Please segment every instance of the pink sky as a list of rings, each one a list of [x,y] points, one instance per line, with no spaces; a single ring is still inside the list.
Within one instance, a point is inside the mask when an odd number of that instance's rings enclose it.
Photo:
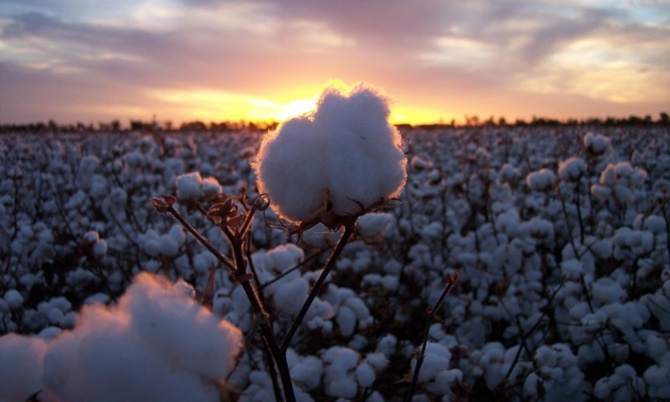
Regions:
[[[5,0],[0,8],[0,123],[55,119],[62,122],[93,122],[133,118],[168,120],[277,120],[308,110],[322,88],[335,80],[340,85],[352,85],[362,81],[380,89],[392,100],[393,121],[416,123],[462,120],[465,115],[521,117],[536,115],[559,118],[658,113],[670,109],[670,2],[664,1],[489,0],[457,1],[344,0],[340,1],[306,0],[265,1],[201,0],[88,1],[84,0]]]

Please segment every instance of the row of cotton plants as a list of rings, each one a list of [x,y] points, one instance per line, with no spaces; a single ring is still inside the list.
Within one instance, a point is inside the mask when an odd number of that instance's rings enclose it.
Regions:
[[[276,133],[176,134],[67,134],[0,137],[3,174],[0,189],[0,333],[13,333],[0,338],[0,400],[89,401],[204,400],[290,400],[289,386],[296,400],[412,400],[619,401],[670,398],[670,284],[670,236],[670,132],[665,128],[495,128],[404,131],[402,141],[386,122],[388,106],[371,91],[361,90],[350,95],[325,94],[315,115],[286,122]],[[301,315],[306,300],[313,292],[314,298]],[[278,353],[267,344],[278,340]],[[281,382],[285,370],[291,385]]]

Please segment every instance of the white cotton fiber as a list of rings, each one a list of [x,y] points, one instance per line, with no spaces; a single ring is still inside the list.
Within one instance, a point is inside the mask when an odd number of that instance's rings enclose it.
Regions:
[[[547,169],[540,169],[542,170],[531,172],[526,178],[526,182],[528,186],[531,190],[538,191],[545,191],[550,189],[554,184],[556,179],[555,175],[551,170]]]
[[[259,191],[269,195],[272,200],[272,207],[283,218],[294,221],[306,221],[331,215],[340,216],[354,215],[380,201],[397,195],[402,190],[406,177],[406,160],[402,151],[400,133],[388,122],[389,110],[386,100],[371,89],[358,87],[347,96],[333,89],[327,89],[321,96],[317,109],[312,115],[293,119],[284,123],[274,132],[263,139],[256,163]]]
[[[583,143],[585,147],[590,154],[595,156],[599,156],[607,152],[611,147],[611,140],[607,137],[600,135],[591,133],[587,133],[583,139]]]
[[[93,305],[84,307],[73,331],[66,331],[51,343],[45,357],[44,380],[46,401],[85,402],[116,402],[120,401],[137,402],[153,400],[167,402],[183,400],[209,402],[220,401],[216,382],[224,380],[234,365],[242,344],[241,331],[224,321],[220,321],[207,310],[197,304],[182,291],[163,279],[143,272],[137,277],[116,306]]]
[[[11,310],[15,310],[20,308],[23,304],[24,300],[20,292],[14,289],[10,289],[4,293],[4,299]]]
[[[127,291],[120,303],[120,308],[129,312],[131,319],[131,329],[152,347],[159,349],[160,353],[187,369],[209,378],[224,378],[232,368],[237,351],[241,348],[240,331],[225,321],[221,321],[178,289],[160,277],[147,274],[139,274],[133,284]]]
[[[576,157],[572,157],[568,159],[560,162],[558,172],[561,179],[574,181],[580,179],[586,172],[587,166],[584,160],[580,158]]]
[[[15,402],[23,402],[42,388],[43,357],[47,347],[45,341],[36,337],[22,337],[13,333],[0,337],[0,401]]]
[[[276,308],[283,313],[290,315],[297,314],[300,309],[307,298],[309,286],[306,280],[300,276],[288,282],[281,281],[277,286],[273,296],[273,300]]]
[[[202,178],[199,172],[193,172],[182,175],[176,177],[177,198],[181,201],[197,201],[203,199],[209,199],[222,192],[222,188],[216,179],[212,177]]]
[[[390,232],[392,231],[395,224],[395,218],[391,213],[376,212],[365,214],[359,217],[356,223],[356,229],[358,234],[367,242],[373,242],[381,240]]]

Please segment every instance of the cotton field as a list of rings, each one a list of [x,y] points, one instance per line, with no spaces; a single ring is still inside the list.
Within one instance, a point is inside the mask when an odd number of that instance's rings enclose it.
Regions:
[[[670,399],[670,129],[660,126],[634,127],[577,126],[404,129],[399,133],[385,122],[389,111],[374,95],[362,92],[323,103],[314,120],[286,123],[276,132],[109,132],[7,133],[0,135],[0,336],[0,401],[267,401],[275,399],[385,401],[634,401]],[[304,309],[304,304],[316,282],[323,285]],[[367,115],[378,115],[379,121],[368,125]]]

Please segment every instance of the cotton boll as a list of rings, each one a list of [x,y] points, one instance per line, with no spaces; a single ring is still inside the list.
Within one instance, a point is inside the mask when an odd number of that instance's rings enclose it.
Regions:
[[[649,397],[655,399],[666,399],[670,398],[670,376],[670,369],[656,365],[652,365],[646,369],[643,376],[649,388]]]
[[[233,367],[234,359],[242,345],[241,334],[238,329],[224,321],[220,321],[210,313],[187,296],[161,278],[147,274],[139,274],[120,302],[120,307],[127,310],[131,315],[131,329],[137,332],[140,337],[169,357],[186,369],[213,379],[224,378]],[[197,339],[197,342],[184,342],[185,339]]]
[[[296,118],[283,123],[276,132],[263,138],[256,162],[259,192],[269,194],[272,201],[271,207],[279,215],[293,221],[307,221],[316,217],[324,206],[327,200],[328,187],[324,164],[324,158],[327,153],[322,135],[316,132],[313,122],[306,118]]]
[[[367,353],[365,360],[375,371],[383,370],[388,366],[389,362],[387,358],[383,353],[379,352]]]
[[[192,172],[190,173],[177,176],[176,181],[177,196],[178,200],[186,202],[193,201],[208,200],[213,198],[222,192],[222,188],[216,179],[212,177],[202,178],[199,172]]]
[[[41,338],[21,336],[14,334],[9,334],[0,337],[0,400],[11,402],[23,402],[42,388],[43,358],[47,348],[46,342]]]
[[[345,376],[343,377],[334,377],[328,381],[325,385],[326,390],[326,394],[332,397],[340,398],[344,398],[349,400],[353,399],[356,395],[358,391],[358,387],[356,381],[350,377]]]
[[[336,320],[341,333],[347,337],[352,335],[356,327],[356,316],[350,308],[346,306],[343,306],[338,309],[336,316]]]
[[[366,402],[384,402],[385,400],[381,394],[377,391],[373,391],[370,395],[365,401]]]
[[[44,328],[43,330],[39,332],[38,336],[46,341],[49,341],[54,339],[58,337],[63,331],[61,328],[51,326],[51,327]]]
[[[383,240],[386,235],[392,230],[395,223],[395,217],[389,213],[368,213],[359,217],[356,223],[357,232],[366,242],[373,242]]]
[[[665,221],[663,218],[656,215],[652,215],[647,217],[644,221],[644,229],[649,231],[657,235],[664,233],[666,230],[666,226]]]
[[[276,285],[276,289],[273,296],[273,301],[277,309],[283,313],[289,315],[297,314],[300,310],[307,297],[309,289],[309,286],[305,278],[299,277],[287,282],[283,281]]]
[[[99,236],[98,232],[94,231],[88,231],[90,232],[86,232],[83,237],[84,241],[89,244],[93,244],[98,241],[99,237]]]
[[[358,391],[358,385],[354,373],[349,372],[355,368],[359,360],[359,355],[354,350],[343,347],[332,347],[323,354],[323,359],[327,364],[325,371],[324,383],[326,387],[326,394],[333,397],[352,399]]]
[[[505,163],[501,168],[500,172],[502,180],[511,183],[515,182],[519,176],[519,170],[513,166],[509,164]]]
[[[559,168],[558,170],[560,179],[572,181],[579,180],[586,172],[587,166],[583,159],[576,157],[572,157],[559,163]]]
[[[111,313],[96,311],[95,318],[88,316],[89,321],[76,332],[64,334],[53,343],[45,358],[45,394],[48,400],[61,400],[71,402],[114,402],[119,401],[138,402],[152,400],[160,400],[166,402],[188,400],[206,402],[218,402],[218,392],[214,384],[206,384],[195,374],[177,369],[159,355],[139,342],[128,332],[124,318],[113,317]],[[89,312],[93,313],[98,307],[89,308]]]
[[[591,133],[587,133],[583,139],[583,143],[589,154],[593,156],[601,156],[609,150],[611,146],[611,140],[604,136],[596,134]]]
[[[451,358],[451,354],[447,348],[443,345],[435,342],[427,342],[423,363],[420,370],[418,380],[421,383],[432,381],[438,373],[439,371],[449,369],[449,366]],[[413,371],[416,364],[416,359],[413,359],[411,365]]]
[[[211,177],[207,177],[201,180],[201,191],[203,199],[211,199],[222,192],[222,188],[216,178]]]
[[[579,280],[581,276],[584,272],[582,263],[579,260],[573,259],[565,261],[561,262],[561,270],[563,275],[567,278],[571,280]]]
[[[546,169],[542,169],[531,173],[526,177],[526,183],[531,190],[538,191],[547,191],[554,185],[555,181],[555,174],[550,170]]]
[[[93,256],[98,259],[104,257],[107,253],[108,245],[107,247],[107,242],[103,239],[99,239],[93,244],[92,251]]]
[[[45,385],[44,394],[47,400],[116,402],[120,401],[139,402],[149,400],[215,402],[220,399],[216,382],[223,380],[232,368],[242,344],[241,333],[229,323],[219,320],[185,294],[179,285],[173,285],[158,277],[143,273],[137,276],[117,305],[109,308],[101,305],[84,306],[74,330],[63,333],[51,344],[45,358]]]
[[[361,363],[355,370],[355,376],[358,383],[361,387],[368,388],[373,384],[376,378],[375,372],[371,366],[366,363]]]
[[[396,337],[391,334],[387,334],[381,338],[378,342],[377,347],[377,351],[381,352],[388,358],[392,357],[396,352],[397,345],[398,341]]]
[[[370,89],[358,87],[347,97],[336,91],[326,90],[322,95],[315,116],[315,124],[325,135],[326,148],[338,151],[328,153],[329,157],[326,162],[330,194],[334,213],[340,217],[361,212],[361,207],[368,207],[386,198],[397,196],[402,189],[406,178],[406,160],[400,147],[401,141],[400,133],[387,121],[390,112],[386,100]]]
[[[23,305],[24,299],[22,295],[18,291],[14,289],[9,289],[11,290],[6,291],[4,295],[4,299],[8,305],[10,309],[14,310],[18,310]]]
[[[313,356],[307,356],[298,363],[292,366],[290,370],[292,379],[296,382],[302,385],[305,389],[310,390],[317,388],[320,384],[323,371],[323,364],[321,360]]]
[[[187,174],[181,175],[176,177],[177,198],[183,201],[190,200],[199,199],[202,195],[201,187],[202,179],[199,172],[193,172]]]
[[[293,244],[284,244],[278,246],[267,252],[267,256],[271,259],[271,266],[276,272],[281,273],[293,267],[304,260],[304,251],[299,247]]]
[[[369,89],[359,88],[346,96],[334,90],[327,90],[323,93],[313,116],[293,119],[282,124],[278,130],[263,139],[256,163],[259,191],[266,193],[271,197],[273,210],[286,219],[294,221],[310,221],[318,218],[331,223],[333,217],[354,215],[375,204],[400,193],[405,180],[405,158],[400,147],[401,139],[396,129],[387,122],[389,111],[385,100]]]
[[[331,365],[334,370],[344,373],[355,367],[358,362],[360,357],[356,351],[345,347],[335,346],[328,349],[323,355],[323,360]]]
[[[596,184],[593,184],[590,189],[591,193],[594,197],[602,202],[606,201],[611,195],[611,191],[608,187]]]

